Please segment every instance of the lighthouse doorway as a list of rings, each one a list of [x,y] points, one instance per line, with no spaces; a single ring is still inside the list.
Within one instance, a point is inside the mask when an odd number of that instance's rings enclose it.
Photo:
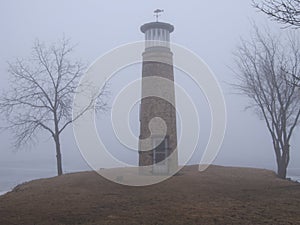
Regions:
[[[153,150],[153,173],[156,174],[167,174],[169,171],[168,162],[169,144],[168,137],[161,137],[156,136],[158,137],[154,137],[152,142],[153,144],[154,149]]]

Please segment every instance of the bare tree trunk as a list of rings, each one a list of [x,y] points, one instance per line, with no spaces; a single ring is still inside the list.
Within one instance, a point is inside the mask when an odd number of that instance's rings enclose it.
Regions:
[[[300,57],[299,52],[300,46],[299,37],[295,34],[288,35],[284,39],[267,31],[265,34],[261,33],[255,25],[254,28],[254,35],[250,41],[242,41],[236,53],[236,63],[238,67],[237,77],[240,81],[236,86],[239,91],[251,99],[250,107],[254,108],[255,112],[264,120],[271,135],[276,158],[278,177],[285,179],[287,175],[287,168],[289,164],[290,156],[290,147],[289,143],[295,128],[299,123],[300,113],[300,100],[299,96],[300,92],[299,85],[300,63]],[[265,0],[271,4],[272,0]]]
[[[278,177],[283,178],[281,179],[286,179],[287,172],[287,168],[289,163],[289,145],[287,144],[283,147],[282,152],[282,154],[276,154],[277,164],[277,171]]]
[[[61,41],[48,47],[38,41],[34,43],[32,54],[28,60],[16,59],[16,63],[9,63],[10,82],[11,88],[0,95],[0,114],[6,116],[9,125],[3,128],[12,131],[16,148],[23,147],[25,143],[36,140],[34,136],[38,136],[40,131],[43,130],[49,132],[55,143],[56,156],[57,160],[57,171],[58,175],[63,175],[62,164],[62,159],[60,141],[60,135],[65,128],[89,110],[94,110],[94,103],[96,102],[96,108],[98,112],[105,111],[107,107],[106,101],[99,97],[105,96],[106,90],[102,89],[100,93],[96,96],[91,96],[90,104],[77,115],[73,118],[72,113],[74,93],[77,93],[78,83],[85,69],[81,62],[71,60],[71,53],[73,49],[70,45],[69,40],[63,38]],[[88,88],[94,88],[92,84],[79,84]]]
[[[54,138],[56,150],[57,166],[57,170],[58,176],[62,175],[63,174],[62,165],[62,157],[61,153],[60,142],[59,135],[56,135]]]
[[[283,178],[281,179],[286,179],[287,170],[287,166],[285,162],[282,160],[284,159],[280,160],[280,162],[279,162],[277,171],[278,177]]]

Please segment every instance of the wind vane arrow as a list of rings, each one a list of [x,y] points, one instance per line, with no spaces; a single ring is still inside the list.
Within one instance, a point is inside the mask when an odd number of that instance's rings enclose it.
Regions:
[[[154,12],[155,15],[154,15],[156,18],[156,22],[158,22],[158,18],[161,14],[161,13],[165,11],[162,9],[156,9]]]

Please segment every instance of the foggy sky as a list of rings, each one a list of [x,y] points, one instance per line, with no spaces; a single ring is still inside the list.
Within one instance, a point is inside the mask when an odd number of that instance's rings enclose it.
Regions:
[[[126,43],[143,40],[143,36],[138,27],[147,22],[154,21],[153,10],[157,8],[165,9],[165,13],[160,17],[160,21],[170,22],[176,27],[171,36],[171,40],[190,49],[198,55],[207,63],[218,79],[222,87],[226,99],[228,118],[227,130],[221,150],[214,164],[225,165],[258,167],[274,169],[276,165],[270,137],[264,123],[253,112],[244,110],[249,100],[244,97],[233,94],[231,88],[228,84],[234,82],[234,75],[229,67],[233,67],[232,53],[238,44],[240,37],[248,38],[253,20],[259,27],[267,24],[276,32],[280,27],[252,8],[251,1],[232,0],[224,1],[215,0],[209,1],[200,0],[186,1],[139,1],[108,1],[90,0],[80,1],[54,0],[50,1],[28,0],[24,1],[10,0],[0,0],[0,25],[1,29],[0,42],[0,89],[7,88],[8,81],[7,62],[17,57],[26,58],[30,53],[35,38],[50,44],[63,36],[70,37],[73,43],[77,44],[74,57],[79,59],[88,64],[111,49]],[[39,143],[28,148],[13,152],[10,146],[10,133],[2,133],[0,137],[1,144],[0,153],[0,168],[6,166],[10,163],[26,163],[36,169],[45,167],[52,168],[54,176],[56,172],[54,145],[48,135],[42,135]],[[70,127],[63,136],[62,145],[62,151],[65,171],[81,170],[88,169],[78,150]],[[125,83],[141,75],[140,66],[117,74],[111,85],[113,94]],[[206,106],[200,106],[204,99],[202,95],[196,104],[200,111],[203,110],[204,119],[202,116],[203,131],[200,138],[199,149],[203,149],[207,143],[209,129],[205,116],[209,114]],[[289,168],[299,168],[300,154],[300,133],[296,131],[291,146],[291,160]],[[103,133],[106,143],[115,149],[121,148],[110,132]],[[108,124],[109,114],[98,117],[99,131]],[[176,80],[183,82],[188,89],[192,83],[184,79],[177,70]],[[192,158],[191,163],[200,162],[201,150]],[[201,91],[190,88],[194,98],[201,95]],[[131,155],[130,161],[135,161],[137,156]],[[133,77],[128,76],[134,72]]]

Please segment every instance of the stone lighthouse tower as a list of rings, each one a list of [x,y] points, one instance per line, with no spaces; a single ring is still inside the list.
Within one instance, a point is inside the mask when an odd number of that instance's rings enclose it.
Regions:
[[[141,30],[145,35],[145,49],[143,53],[142,78],[142,98],[140,108],[140,126],[139,149],[139,160],[140,172],[152,174],[168,174],[176,171],[178,164],[177,139],[176,120],[175,97],[173,62],[173,54],[170,48],[170,33],[174,32],[174,28],[171,24],[156,21],[145,24],[141,26]]]

